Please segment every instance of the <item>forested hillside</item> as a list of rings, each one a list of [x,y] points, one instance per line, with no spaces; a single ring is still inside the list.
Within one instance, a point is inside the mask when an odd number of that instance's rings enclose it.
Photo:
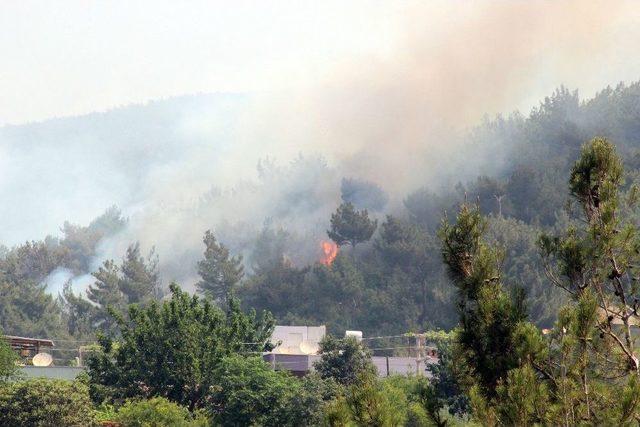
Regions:
[[[87,225],[62,224],[61,234],[3,249],[0,265],[0,327],[7,334],[91,341],[96,330],[109,327],[106,306],[123,308],[130,303],[145,304],[164,295],[172,279],[194,278],[186,285],[218,297],[230,290],[240,298],[244,307],[271,310],[279,324],[326,324],[334,333],[356,328],[369,335],[452,328],[457,322],[454,293],[446,276],[437,231],[443,216],[450,222],[461,202],[477,203],[488,219],[487,238],[503,247],[503,282],[523,287],[531,320],[539,326],[550,327],[565,297],[547,281],[537,244],[539,234],[565,228],[572,220],[566,179],[584,141],[600,135],[615,143],[627,170],[624,191],[637,179],[640,167],[640,83],[604,89],[592,99],[580,100],[578,94],[561,87],[527,115],[517,114],[489,119],[469,131],[465,147],[455,153],[458,158],[451,165],[464,165],[465,152],[481,153],[487,159],[477,171],[464,170],[464,175],[475,174],[476,178],[445,187],[428,182],[408,194],[396,194],[378,182],[357,178],[315,156],[302,156],[283,168],[266,161],[260,164],[258,181],[230,191],[219,188],[220,183],[209,182],[210,191],[190,207],[197,217],[198,232],[181,236],[173,229],[163,235],[162,252],[149,251],[155,242],[148,241],[149,233],[139,237],[129,228],[128,214],[113,208]],[[222,205],[252,209],[253,220],[219,221],[215,210]],[[67,278],[84,277],[84,286],[71,282],[51,293],[51,275],[62,268],[69,273]],[[334,239],[341,246],[335,260],[328,261],[321,245]],[[102,250],[114,236],[127,243],[116,255]],[[247,200],[267,194],[271,203],[253,204]],[[224,270],[222,280],[209,272]],[[629,208],[629,213],[637,222],[638,212]],[[193,217],[177,214],[175,222]],[[342,227],[345,240],[334,232]],[[210,228],[210,238],[201,239]]]

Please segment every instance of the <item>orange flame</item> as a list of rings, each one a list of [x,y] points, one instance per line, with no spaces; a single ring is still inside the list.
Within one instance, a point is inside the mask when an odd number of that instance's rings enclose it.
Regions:
[[[330,266],[335,259],[339,251],[338,246],[332,241],[322,241],[321,244],[323,255],[320,261],[321,264],[328,266]]]

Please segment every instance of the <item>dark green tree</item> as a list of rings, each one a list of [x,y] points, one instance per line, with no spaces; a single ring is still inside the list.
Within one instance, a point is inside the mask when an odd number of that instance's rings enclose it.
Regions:
[[[438,243],[435,237],[429,234],[419,226],[389,215],[381,226],[379,238],[375,242],[375,247],[382,257],[383,262],[391,268],[399,268],[407,273],[417,293],[420,311],[417,321],[419,325],[425,325],[434,310],[434,304],[442,305],[444,301],[439,301],[436,294],[438,281],[440,278],[441,260],[437,253]]]
[[[371,360],[371,355],[368,349],[365,347],[353,337],[348,337],[340,339],[327,335],[320,343],[319,353],[321,354],[321,359],[314,364],[314,368],[322,378],[332,378],[339,383],[343,385],[348,385],[356,383],[359,379],[365,376],[375,375],[376,369]]]
[[[60,247],[65,251],[65,266],[78,274],[89,272],[93,261],[97,253],[97,247],[100,241],[104,238],[112,235],[123,229],[127,222],[122,216],[121,212],[117,207],[113,206],[106,210],[103,214],[96,218],[87,226],[82,226],[65,222],[62,228],[64,237],[60,242]]]
[[[8,383],[0,388],[0,425],[5,426],[65,426],[76,427],[96,425],[87,386],[80,380],[71,381],[56,379],[33,378]]]
[[[95,328],[99,327],[102,332],[113,332],[115,321],[110,311],[125,314],[127,306],[134,303],[145,305],[161,296],[160,285],[157,269],[157,258],[152,250],[147,259],[141,256],[139,244],[135,243],[129,246],[120,267],[112,260],[107,260],[92,274],[96,281],[86,289],[88,301],[80,295],[75,295],[69,286],[65,286],[63,296],[68,317],[67,321],[69,329],[75,336],[89,337],[95,335]]]
[[[39,337],[66,337],[66,331],[64,315],[60,302],[47,292],[44,284],[34,282],[30,279],[24,280],[16,280],[9,275],[5,275],[0,270],[0,329],[11,335]]]
[[[129,306],[128,320],[116,315],[118,342],[104,336],[100,338],[101,351],[89,360],[88,364],[93,398],[97,400],[142,397],[163,396],[192,410],[206,406],[210,401],[217,379],[216,371],[224,357],[234,354],[253,355],[273,348],[269,341],[274,324],[271,314],[265,313],[258,318],[254,311],[246,314],[241,311],[237,300],[230,299],[226,314],[207,300],[202,301],[196,296],[189,296],[174,283],[171,288],[171,299],[160,304],[154,300],[147,308],[136,305]]]
[[[377,227],[377,220],[371,220],[366,209],[361,211],[356,210],[352,203],[348,202],[340,204],[335,213],[331,215],[331,228],[327,232],[328,236],[339,246],[349,244],[354,248],[358,244],[369,240],[373,234]]]
[[[224,304],[228,297],[233,294],[234,287],[242,280],[244,273],[241,256],[236,257],[230,256],[230,252],[222,243],[218,243],[212,232],[208,229],[203,237],[203,241],[205,245],[204,259],[198,262],[198,273],[202,279],[196,285],[199,291],[204,295],[214,301]]]
[[[318,416],[324,402],[322,394],[318,393],[322,387],[322,380],[316,380],[316,390],[309,390],[303,382],[284,371],[274,370],[259,357],[243,357],[239,355],[230,355],[222,360],[216,371],[216,383],[211,405],[213,418],[219,425],[242,426],[256,425],[265,426],[309,426]]]
[[[80,295],[76,295],[71,288],[71,283],[67,282],[64,286],[62,296],[67,317],[67,327],[70,334],[77,339],[89,339],[95,337],[96,327],[104,327],[106,332],[108,325],[104,324],[105,318],[99,319],[98,315],[100,308],[94,305],[88,300],[84,298]]]
[[[1,384],[13,378],[17,374],[18,368],[16,364],[18,360],[18,356],[15,351],[11,348],[9,344],[6,340],[1,330],[0,331],[0,384]]]
[[[464,392],[458,381],[457,376],[461,370],[457,367],[456,355],[454,353],[454,345],[455,331],[438,338],[435,342],[437,346],[438,358],[438,362],[433,364],[429,364],[425,367],[432,375],[429,385],[429,389],[424,388],[420,390],[421,402],[432,418],[440,419],[439,414],[440,409],[446,407],[450,414],[460,416],[469,413],[470,409],[468,396]]]
[[[250,257],[250,264],[254,274],[259,275],[265,273],[274,268],[281,265],[285,262],[285,254],[290,238],[289,232],[281,228],[275,229],[265,226],[256,239],[255,245]]]
[[[455,222],[451,224],[444,220],[440,231],[443,257],[451,278],[458,290],[459,325],[454,342],[453,356],[459,369],[456,380],[469,395],[474,418],[487,425],[505,424],[526,425],[547,422],[546,414],[543,410],[548,394],[544,385],[539,387],[538,375],[542,376],[544,371],[541,363],[545,358],[545,351],[540,332],[527,319],[523,292],[518,288],[514,288],[509,296],[503,288],[500,267],[503,257],[502,251],[486,243],[483,239],[487,224],[478,207],[462,206]],[[515,403],[527,403],[519,406]]]
[[[122,293],[126,295],[128,303],[145,303],[155,298],[161,297],[161,293],[158,269],[158,258],[155,254],[155,250],[152,249],[146,259],[141,254],[139,242],[136,242],[128,247],[120,268],[121,274],[118,286]]]
[[[550,281],[567,292],[573,301],[561,311],[557,327],[552,334],[552,356],[558,367],[549,371],[563,387],[558,390],[561,416],[566,419],[574,420],[578,418],[594,424],[601,424],[616,419],[620,424],[639,417],[640,389],[637,378],[640,374],[640,365],[634,331],[639,319],[637,311],[640,292],[638,285],[640,254],[639,234],[636,220],[622,215],[622,206],[635,204],[635,190],[631,189],[627,201],[620,196],[624,180],[622,162],[613,144],[602,138],[595,138],[583,146],[581,155],[572,168],[569,183],[570,195],[578,207],[578,220],[559,236],[542,235],[540,243]],[[627,390],[630,407],[620,412],[620,390]]]
[[[109,313],[109,310],[114,310],[118,312],[125,313],[128,302],[127,297],[122,291],[120,287],[121,281],[119,268],[113,260],[106,260],[93,275],[96,280],[87,290],[87,297],[94,305],[95,309],[92,316],[91,325],[99,326],[105,331],[111,331],[115,325],[115,321]],[[66,301],[71,305],[70,312],[79,314],[86,312],[86,307],[81,298],[76,298],[72,293]]]
[[[359,426],[370,426],[393,427],[406,425],[407,400],[405,394],[399,389],[377,379],[375,375],[363,373],[356,382],[346,387],[344,392],[327,408],[323,425],[338,426],[354,425]]]
[[[501,282],[499,267],[503,256],[499,250],[489,246],[482,239],[487,225],[478,208],[462,205],[454,225],[444,221],[440,233],[442,241],[442,254],[450,276],[458,291],[458,301],[460,324],[457,341],[465,355],[465,362],[480,386],[483,393],[490,397],[495,396],[495,388],[500,380],[506,377],[507,371],[520,365],[514,350],[514,332],[519,323],[527,318],[521,296],[514,300],[504,291]]]

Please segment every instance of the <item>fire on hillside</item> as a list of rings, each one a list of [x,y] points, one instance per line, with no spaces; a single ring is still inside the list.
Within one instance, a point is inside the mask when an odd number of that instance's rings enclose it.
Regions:
[[[321,244],[322,252],[322,256],[320,260],[320,263],[329,267],[335,259],[339,251],[339,247],[332,241],[322,241]]]

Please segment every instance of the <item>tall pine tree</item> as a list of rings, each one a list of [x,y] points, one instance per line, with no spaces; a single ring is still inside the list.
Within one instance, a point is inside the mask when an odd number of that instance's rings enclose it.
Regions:
[[[218,242],[211,231],[207,230],[203,238],[203,243],[205,244],[204,259],[198,262],[198,272],[201,279],[196,285],[198,289],[202,294],[211,299],[220,303],[226,302],[228,296],[232,294],[235,286],[242,280],[244,273],[241,256],[231,256],[229,250],[223,244]]]
[[[144,303],[161,296],[158,269],[157,271],[158,258],[155,254],[155,250],[153,248],[146,259],[141,254],[139,242],[129,246],[126,253],[120,268],[121,272],[119,287],[127,297],[129,303]]]
[[[327,232],[328,236],[339,246],[349,244],[354,248],[358,244],[369,240],[377,228],[377,220],[371,220],[366,209],[360,211],[356,210],[353,204],[349,202],[345,202],[338,207],[335,213],[331,215],[331,227]]]

